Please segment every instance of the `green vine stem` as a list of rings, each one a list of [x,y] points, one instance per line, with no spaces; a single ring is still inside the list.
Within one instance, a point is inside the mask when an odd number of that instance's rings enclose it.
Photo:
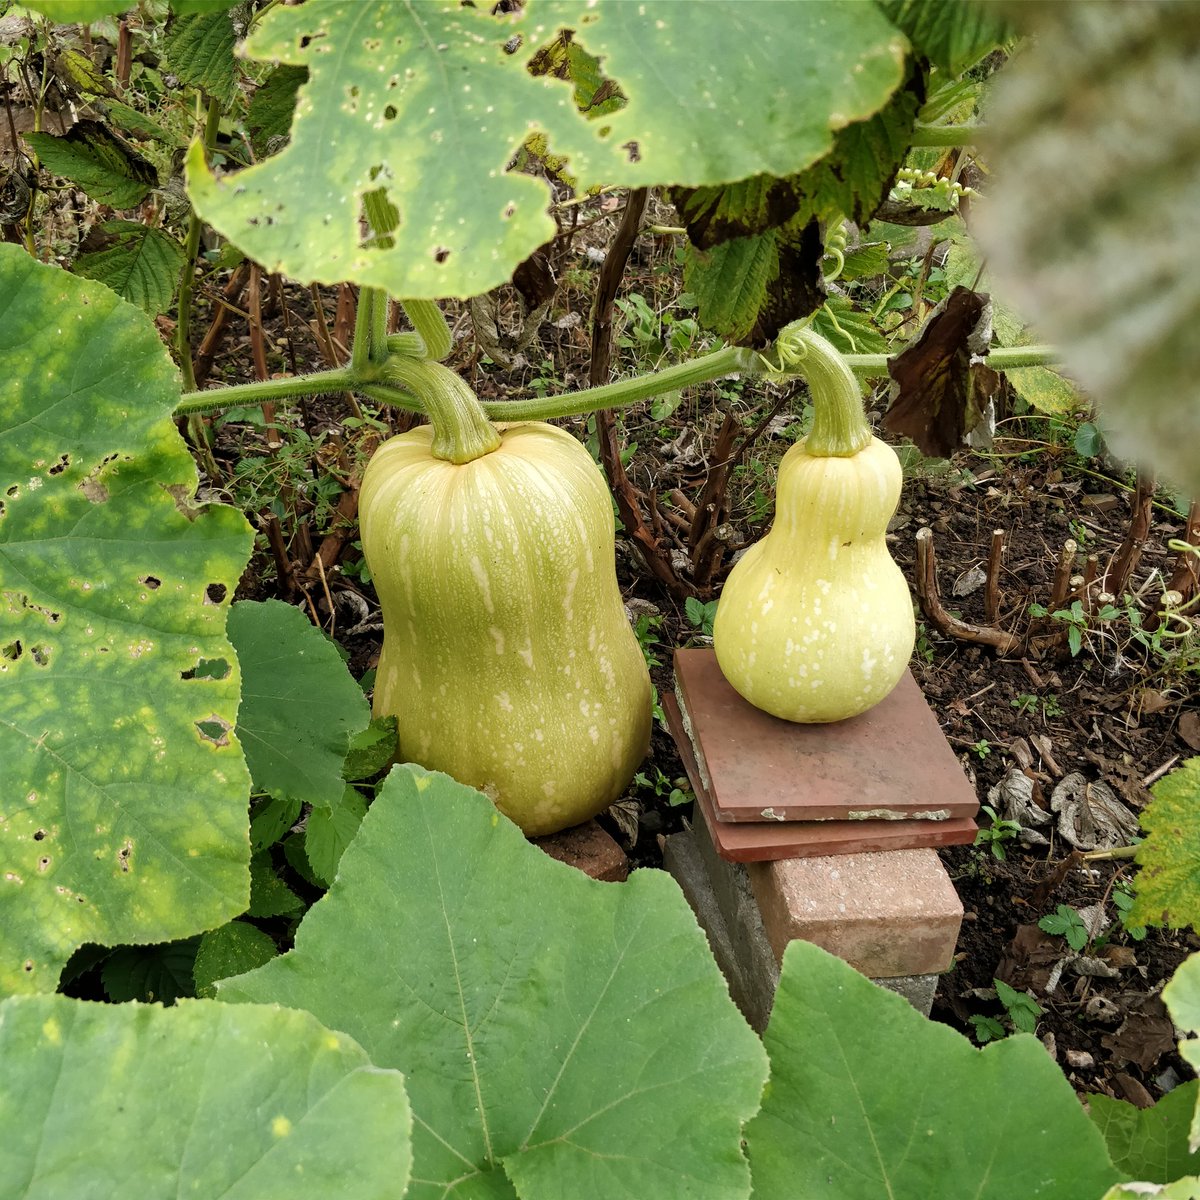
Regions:
[[[408,299],[400,301],[401,306],[421,341],[424,348],[423,357],[436,361],[442,361],[449,355],[453,344],[451,331],[440,309],[434,301]]]
[[[358,375],[368,376],[372,365],[380,366],[387,361],[389,354],[387,328],[387,294],[382,288],[364,287],[359,292],[351,354],[351,369]]]
[[[1061,354],[1054,346],[1036,345],[992,348],[986,356],[986,363],[994,369],[1000,371],[1031,367],[1053,367],[1061,363]],[[882,377],[888,374],[889,355],[884,354],[842,354],[843,362],[857,375],[868,377]]]
[[[387,372],[388,381],[414,394],[428,413],[433,430],[432,456],[457,464],[463,464],[482,457],[500,447],[500,436],[488,419],[474,392],[458,374],[441,364],[430,360],[399,358],[389,362]]]
[[[622,407],[662,394],[713,380],[726,375],[756,371],[755,352],[739,347],[727,347],[691,361],[650,374],[636,376],[596,387],[549,397],[514,401],[484,402],[483,409],[491,419],[505,421],[544,421],[562,417],[586,415],[603,409]]]
[[[259,405],[265,401],[290,399],[349,390],[363,390],[366,378],[381,378],[377,370],[366,376],[357,374],[350,368],[341,368],[311,374],[236,385],[202,391],[193,391],[184,394],[175,408],[174,415],[209,414],[237,407]],[[410,403],[398,405],[422,412],[421,406],[410,397]]]

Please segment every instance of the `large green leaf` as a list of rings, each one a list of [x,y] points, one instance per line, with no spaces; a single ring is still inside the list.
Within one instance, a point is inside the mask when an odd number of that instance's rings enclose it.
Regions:
[[[35,1200],[131,1197],[147,1200],[295,1200],[299,1197],[336,1197],[340,1200],[399,1200],[410,1169],[410,1116],[401,1075],[372,1067],[361,1047],[344,1034],[330,1032],[307,1014],[273,1007],[229,1006],[210,1001],[186,1001],[175,1007],[91,1004],[57,996],[9,997],[0,1009],[0,1196]]]
[[[243,516],[229,508],[192,509],[196,470],[169,416],[180,393],[177,373],[148,319],[103,286],[36,263],[19,248],[0,245],[0,764],[0,992],[54,990],[62,964],[80,943],[162,942],[208,929],[243,912],[248,898],[247,771],[233,732],[241,679],[225,631],[226,603],[250,553],[251,533]]]
[[[1187,1173],[1200,1173],[1200,1153],[1188,1153],[1188,1130],[1197,1105],[1198,1083],[1193,1080],[1176,1087],[1149,1109],[1140,1109],[1131,1104],[1102,1095],[1088,1096],[1089,1115],[1103,1135],[1114,1165],[1131,1178],[1157,1183],[1168,1183]]]
[[[344,787],[342,770],[352,735],[368,726],[370,709],[360,687],[348,672],[335,647],[298,608],[276,601],[235,603],[229,614],[228,635],[236,649],[243,674],[242,702],[237,727],[256,790],[269,793],[276,798],[331,806],[341,799]]]
[[[1192,954],[1178,969],[1163,991],[1163,997],[1173,1020],[1177,1027],[1191,1035],[1179,1043],[1180,1053],[1196,1070],[1200,1072],[1200,954]],[[1192,1117],[1189,1140],[1189,1150],[1194,1153],[1200,1149],[1200,1102]]]
[[[1200,928],[1200,757],[1193,757],[1156,783],[1152,789],[1154,798],[1138,819],[1147,836],[1136,852],[1140,868],[1137,878],[1137,893],[1127,921],[1134,925],[1154,925],[1180,928],[1189,925]]]
[[[1017,5],[1015,12],[1036,18],[1036,40],[999,76],[989,111],[995,188],[974,222],[998,281],[1045,338],[1058,345],[1070,374],[1099,402],[1115,450],[1153,465],[1184,488],[1200,495],[1200,340],[1194,335],[1200,306],[1200,275],[1192,267],[1196,245],[1195,198],[1200,187],[1200,6],[1150,0],[1137,4]]]
[[[766,1071],[761,1045],[734,1008],[703,937],[677,888],[666,875],[645,870],[623,885],[596,883],[536,850],[481,794],[415,767],[396,767],[342,860],[337,881],[300,924],[294,951],[258,970],[217,986],[221,999],[271,1000],[306,1009],[360,1041],[376,1063],[404,1069],[416,1120],[412,1200],[440,1197],[606,1200],[654,1197],[746,1197],[750,1181],[739,1147],[740,1124],[755,1110]]]
[[[237,91],[238,63],[233,54],[237,38],[231,14],[218,7],[191,15],[177,16],[171,23],[162,49],[168,67],[182,82],[199,88],[227,108],[233,104]]]
[[[271,159],[220,181],[208,172],[198,145],[189,154],[189,190],[200,214],[266,266],[305,281],[355,280],[411,297],[469,296],[504,282],[518,264],[555,233],[548,182],[505,170],[529,132],[541,128],[582,189],[599,183],[703,185],[735,180],[763,171],[783,175],[802,170],[829,150],[835,130],[878,111],[902,79],[907,42],[873,6],[841,0],[796,4],[719,0],[683,5],[669,0],[591,5],[579,0],[536,0],[502,17],[449,0],[418,5],[369,0],[313,0],[299,7],[277,6],[246,43],[252,56],[309,68],[309,81],[301,87],[288,146]],[[570,82],[528,73],[528,60],[563,27],[569,27],[627,99],[622,108],[591,122],[577,111]],[[362,194],[383,187],[401,215],[395,243],[367,245],[360,222]]]
[[[951,1028],[923,1019],[903,998],[874,984],[831,955],[808,943],[794,942],[786,949],[780,983],[764,1040],[771,1059],[771,1082],[760,1113],[746,1130],[757,1200],[819,1197],[823,1200],[920,1200],[952,1195],[958,1200],[1078,1200],[1099,1195],[1120,1177],[1107,1158],[1103,1139],[1085,1114],[1061,1072],[1034,1037],[1020,1035],[977,1049]]]

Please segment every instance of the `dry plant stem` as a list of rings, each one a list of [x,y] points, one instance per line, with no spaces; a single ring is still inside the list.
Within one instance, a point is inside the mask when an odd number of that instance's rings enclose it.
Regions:
[[[1152,473],[1139,468],[1136,479],[1136,486],[1130,523],[1124,540],[1113,563],[1106,574],[1103,590],[1112,594],[1119,600],[1123,597],[1129,580],[1137,566],[1149,533],[1156,480]]]
[[[197,213],[192,209],[185,244],[185,258],[178,296],[178,320],[176,330],[176,348],[182,374],[184,391],[196,391],[196,383],[190,343],[192,296],[195,282],[196,264],[203,224]],[[215,143],[220,121],[220,109],[216,100],[209,100],[203,134],[203,140],[206,150],[211,150]]]
[[[1200,555],[1181,550],[1178,554],[1174,570],[1165,591],[1176,592],[1182,597],[1181,604],[1187,604],[1192,597],[1200,593]],[[1190,506],[1185,529],[1181,540],[1190,545],[1200,547],[1200,501],[1194,500]]]
[[[349,284],[341,284],[339,288],[334,322],[331,334],[335,349],[343,361],[349,357],[356,320],[356,301],[353,289]]]
[[[314,333],[327,366],[332,369],[338,368],[343,359],[337,352],[325,315],[321,294],[318,285],[314,283],[309,289],[313,304],[316,324]],[[361,419],[363,414],[352,391],[346,390],[343,395],[354,417]]]
[[[195,379],[198,387],[207,382],[215,359],[216,351],[222,339],[231,308],[237,305],[249,273],[249,263],[243,262],[236,269],[223,289],[207,331],[194,358]]]
[[[251,268],[248,296],[249,322],[249,332],[256,379],[262,382],[269,378],[265,349],[265,341],[262,323],[261,295],[262,285],[262,269],[256,262]],[[265,401],[260,405],[266,429],[268,449],[273,455],[281,444],[281,434],[275,422],[275,406],[273,401]]]
[[[1064,544],[1057,563],[1047,608],[1052,612],[1060,610],[1066,602],[1070,586],[1070,580],[1073,573],[1077,544],[1073,539],[1067,539]]]
[[[950,615],[942,605],[938,591],[932,529],[923,526],[916,534],[916,590],[922,610],[931,623],[945,636],[958,640],[994,647],[1001,656],[1011,654],[1020,649],[1020,639],[997,628],[973,625]]]
[[[272,555],[275,560],[279,579],[284,594],[289,597],[295,593],[298,587],[293,566],[289,556],[279,520],[273,513],[261,518],[261,526],[266,534]]]
[[[132,57],[132,35],[128,22],[123,19],[119,22],[118,35],[118,43],[115,73],[119,96],[128,88],[130,76]]]
[[[985,616],[990,624],[995,625],[999,618],[1000,595],[999,590],[999,576],[1006,535],[1004,529],[997,529],[993,531],[987,567],[984,598]]]
[[[638,548],[649,571],[673,596],[687,595],[687,589],[642,513],[639,493],[628,477],[621,461],[615,420],[610,412],[600,411],[596,413],[596,426],[601,462],[626,532]],[[607,382],[610,368],[612,310],[628,258],[636,239],[648,197],[648,188],[630,191],[620,223],[601,269],[592,311],[591,359],[589,367],[589,382],[594,388]]]

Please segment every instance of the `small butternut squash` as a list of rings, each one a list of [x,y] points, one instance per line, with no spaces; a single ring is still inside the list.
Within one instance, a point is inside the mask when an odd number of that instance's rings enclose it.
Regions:
[[[902,471],[894,450],[872,436],[864,417],[857,382],[834,348],[806,329],[795,335],[801,370],[809,381],[814,407],[813,430],[787,452],[779,466],[775,520],[772,529],[737,562],[725,583],[714,624],[714,649],[724,677],[750,704],[778,717],[798,723],[830,723],[858,715],[882,700],[895,687],[909,662],[915,638],[913,607],[906,581],[887,550],[884,533],[899,501]]]
[[[600,812],[622,793],[648,749],[651,721],[651,686],[645,662],[624,611],[615,573],[613,508],[602,477],[585,449],[568,432],[539,422],[502,426],[493,447],[463,462],[449,461],[436,422],[384,442],[369,464],[360,493],[362,545],[383,610],[384,640],[374,691],[374,713],[398,717],[400,756],[482,790],[529,835],[543,835],[581,822]]]

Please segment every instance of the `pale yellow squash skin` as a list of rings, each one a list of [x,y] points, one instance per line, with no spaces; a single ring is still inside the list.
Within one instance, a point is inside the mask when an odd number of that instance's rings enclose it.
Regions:
[[[502,427],[500,448],[459,466],[431,456],[428,425],[389,440],[377,452],[365,473],[359,502],[363,549],[382,605],[385,636],[374,691],[374,714],[398,717],[400,759],[441,771],[488,794],[502,811],[531,836],[554,832],[594,817],[622,793],[648,749],[651,723],[651,685],[645,661],[626,617],[615,574],[613,511],[606,485],[587,451],[570,434],[544,423]]]
[[[899,681],[909,661],[915,640],[913,607],[906,581],[887,550],[884,533],[900,497],[902,472],[894,451],[878,439],[849,457],[815,457],[806,453],[803,438],[786,453],[778,473],[776,516],[772,530],[737,562],[723,588],[714,625],[714,648],[722,672],[733,687],[756,708],[798,724],[835,722],[863,713],[884,698]]]

